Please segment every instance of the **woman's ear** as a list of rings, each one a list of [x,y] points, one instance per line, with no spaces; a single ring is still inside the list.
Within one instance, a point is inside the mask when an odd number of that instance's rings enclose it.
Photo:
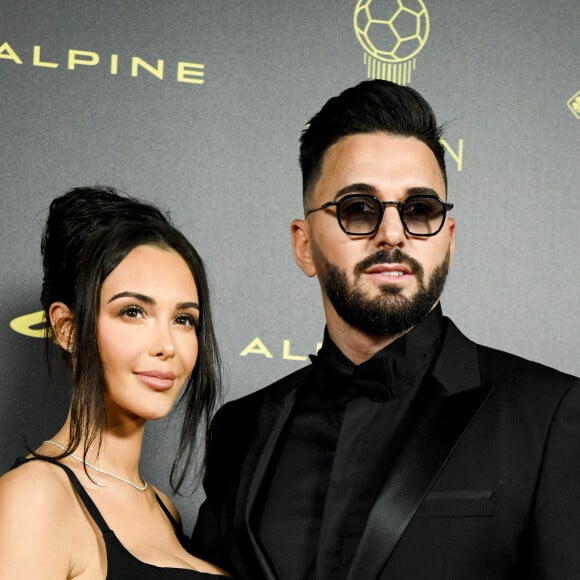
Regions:
[[[69,307],[62,302],[55,302],[50,305],[49,310],[49,316],[54,339],[66,352],[72,352],[74,343],[74,333],[73,316]]]

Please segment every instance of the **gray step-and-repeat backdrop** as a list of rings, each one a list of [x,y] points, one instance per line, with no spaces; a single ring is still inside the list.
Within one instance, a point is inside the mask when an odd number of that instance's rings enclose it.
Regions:
[[[578,375],[579,187],[580,78],[578,69],[580,6],[575,0],[456,1],[452,0],[318,0],[314,1],[150,0],[3,0],[0,19],[0,369],[0,472],[8,469],[14,458],[52,433],[65,417],[68,396],[61,371],[48,376],[39,328],[40,234],[50,200],[72,186],[109,184],[165,207],[205,258],[211,279],[217,328],[226,371],[226,399],[246,394],[305,364],[321,339],[324,324],[317,282],[306,278],[292,261],[289,221],[301,215],[301,181],[297,162],[298,138],[305,123],[329,97],[368,77],[385,77],[415,87],[431,102],[446,130],[451,199],[457,224],[457,254],[443,300],[444,310],[472,338]],[[143,464],[145,475],[165,489],[176,424],[166,419],[148,427]],[[190,530],[203,493],[175,499]]]

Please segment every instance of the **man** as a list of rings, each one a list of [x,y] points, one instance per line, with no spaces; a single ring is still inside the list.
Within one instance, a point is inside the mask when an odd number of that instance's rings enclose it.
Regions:
[[[192,550],[229,570],[236,578],[250,580],[551,579],[580,578],[580,387],[578,379],[517,357],[472,343],[441,312],[439,300],[455,249],[455,221],[447,215],[453,206],[446,199],[446,172],[439,131],[431,108],[416,91],[384,81],[366,81],[330,100],[312,120],[300,140],[305,219],[292,222],[293,249],[297,263],[307,276],[318,276],[327,320],[323,346],[311,365],[262,390],[224,406],[213,420],[204,490],[208,496],[201,509],[192,540]]]

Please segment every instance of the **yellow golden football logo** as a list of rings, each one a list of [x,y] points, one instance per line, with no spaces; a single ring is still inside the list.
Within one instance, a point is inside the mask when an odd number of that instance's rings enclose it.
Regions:
[[[357,39],[365,51],[364,59],[367,66],[367,78],[381,78],[405,85],[411,81],[411,74],[416,65],[415,57],[423,48],[428,38],[430,29],[429,14],[422,0],[358,0],[354,13],[353,23]]]

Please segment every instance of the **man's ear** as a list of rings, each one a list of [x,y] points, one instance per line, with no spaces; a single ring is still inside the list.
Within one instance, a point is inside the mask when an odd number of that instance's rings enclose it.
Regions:
[[[54,339],[65,351],[70,352],[73,350],[74,341],[73,328],[73,316],[69,307],[62,302],[55,302],[50,305],[49,310],[49,316]]]
[[[449,222],[448,228],[449,226],[450,245],[450,260],[452,263],[455,253],[455,236],[456,222],[454,218],[447,218]]]
[[[291,225],[292,241],[293,253],[297,264],[307,276],[311,277],[316,275],[316,269],[313,261],[309,225],[306,220],[300,219],[294,219]]]

